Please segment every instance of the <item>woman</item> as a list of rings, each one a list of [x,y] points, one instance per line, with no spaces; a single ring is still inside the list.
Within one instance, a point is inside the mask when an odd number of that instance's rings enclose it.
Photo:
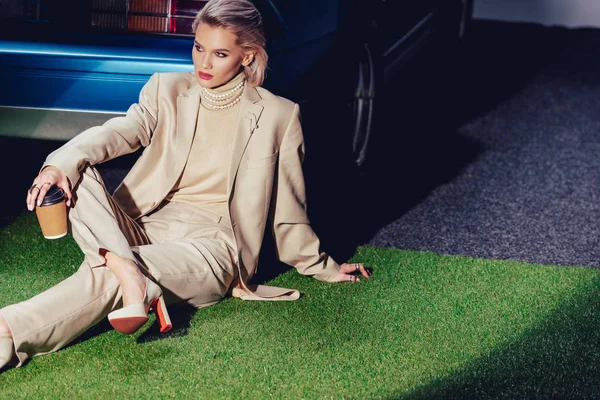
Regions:
[[[155,308],[162,332],[171,329],[165,303],[185,301],[199,308],[214,304],[228,294],[244,299],[265,300],[296,300],[300,294],[295,290],[247,284],[255,272],[265,226],[270,216],[278,258],[304,274],[327,282],[360,281],[356,273],[370,277],[362,264],[338,264],[319,249],[319,241],[309,224],[305,210],[305,191],[301,165],[304,149],[298,106],[261,88],[268,59],[260,14],[249,0],[210,0],[195,19],[193,51],[194,73],[155,73],[141,91],[138,104],[132,105],[126,115],[85,131],[49,155],[28,193],[26,203],[31,212],[51,187],[56,184],[66,193],[73,236],[85,255],[85,260],[76,274],[32,299],[0,309],[0,368],[14,359],[20,366],[29,357],[56,351],[107,316],[118,332],[133,333],[147,321],[148,309]],[[136,163],[112,196],[108,194],[94,165],[134,151],[141,146],[146,147]]]

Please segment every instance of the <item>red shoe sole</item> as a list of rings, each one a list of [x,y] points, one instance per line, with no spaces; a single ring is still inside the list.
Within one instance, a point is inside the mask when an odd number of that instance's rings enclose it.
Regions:
[[[110,322],[114,329],[121,333],[126,334],[133,334],[142,326],[148,321],[148,317],[129,317],[127,318],[117,318],[110,320]]]

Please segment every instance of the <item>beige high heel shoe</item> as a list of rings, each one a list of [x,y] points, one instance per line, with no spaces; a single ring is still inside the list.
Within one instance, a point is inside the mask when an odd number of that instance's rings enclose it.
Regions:
[[[14,348],[13,339],[9,337],[0,337],[0,369],[7,365],[12,359],[14,355]]]
[[[148,321],[148,313],[150,309],[155,310],[159,324],[161,333],[167,333],[172,327],[172,325],[160,287],[152,281],[146,277],[146,286],[144,303],[131,304],[113,312],[109,313],[108,318],[114,329],[123,334],[133,334]]]

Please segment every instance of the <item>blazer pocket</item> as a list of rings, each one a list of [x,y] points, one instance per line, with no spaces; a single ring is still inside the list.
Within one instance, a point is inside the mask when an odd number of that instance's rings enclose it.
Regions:
[[[267,157],[254,159],[247,159],[246,161],[247,165],[247,169],[251,169],[263,167],[272,165],[277,161],[278,155],[278,151],[273,154]]]

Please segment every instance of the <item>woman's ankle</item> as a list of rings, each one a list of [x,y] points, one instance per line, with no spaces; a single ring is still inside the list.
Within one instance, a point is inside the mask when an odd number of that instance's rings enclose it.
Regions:
[[[132,278],[136,277],[141,280],[144,276],[139,269],[137,265],[133,260],[121,257],[111,252],[107,252],[103,255],[106,261],[106,266],[114,273],[118,280],[122,278]]]
[[[122,287],[123,303],[125,305],[143,302],[144,300],[144,292],[146,288],[146,278],[133,260],[122,258],[110,252],[106,252],[104,255],[106,262],[106,266],[111,270]]]

